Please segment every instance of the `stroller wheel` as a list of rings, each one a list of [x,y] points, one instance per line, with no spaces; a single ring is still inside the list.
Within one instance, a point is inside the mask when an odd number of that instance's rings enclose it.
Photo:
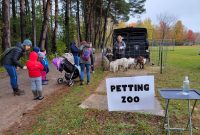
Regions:
[[[73,80],[69,80],[69,81],[68,85],[71,86],[73,86],[74,82]]]
[[[58,78],[57,81],[58,84],[62,84],[64,82],[63,78]]]

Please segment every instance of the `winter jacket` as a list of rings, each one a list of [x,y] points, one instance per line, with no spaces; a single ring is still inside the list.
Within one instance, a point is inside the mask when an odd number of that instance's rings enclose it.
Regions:
[[[78,56],[79,52],[79,50],[75,43],[73,43],[71,45],[70,44],[71,52],[73,55],[74,56]]]
[[[35,52],[31,52],[29,56],[29,59],[26,64],[29,74],[29,77],[33,78],[40,77],[41,76],[41,72],[44,68],[42,64],[38,61],[37,62],[38,56],[39,55]]]
[[[49,69],[47,65],[46,64],[45,59],[41,59],[41,57],[39,61],[43,66],[44,67],[43,72],[44,70],[47,74],[49,71]]]
[[[3,60],[2,64],[3,62],[3,65],[9,65],[16,66],[17,68],[17,66],[21,68],[23,68],[23,65],[19,63],[19,59],[23,56],[23,54],[25,51],[22,46],[17,46],[16,48],[12,49],[9,53],[4,56]]]
[[[124,41],[120,42],[122,43],[116,42],[115,41],[114,47],[115,53],[118,54],[125,54],[126,45]]]
[[[85,64],[91,64],[91,61],[93,61],[93,55],[92,48],[90,48],[88,44],[83,44],[85,45],[81,45],[80,48],[80,63]],[[90,57],[88,61],[83,60],[82,58],[82,54],[85,47],[90,49],[91,51]]]

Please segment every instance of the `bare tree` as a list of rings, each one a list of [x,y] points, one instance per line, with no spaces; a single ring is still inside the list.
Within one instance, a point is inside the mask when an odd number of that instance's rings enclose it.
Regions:
[[[175,16],[167,14],[168,13],[162,13],[164,14],[160,14],[157,16],[159,23],[160,21],[160,26],[161,38],[162,42],[164,40],[169,32],[170,28],[174,25],[177,19]]]
[[[166,38],[167,34],[168,34],[171,27],[175,24],[176,20],[177,20],[175,16],[167,14],[168,13],[165,13],[158,15],[158,17],[157,17],[160,23],[161,40],[161,42],[159,46],[159,58],[160,70],[161,75],[163,71],[163,43]]]
[[[2,31],[3,29],[2,42],[2,50],[6,50],[4,49],[11,47],[10,36],[10,0],[3,0],[2,3],[2,15],[3,23],[2,28],[3,26]]]

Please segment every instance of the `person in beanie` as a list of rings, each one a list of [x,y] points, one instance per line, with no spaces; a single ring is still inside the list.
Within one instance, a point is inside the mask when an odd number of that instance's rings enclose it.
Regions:
[[[86,66],[87,81],[87,84],[89,84],[90,80],[90,71],[91,59],[93,58],[92,49],[91,49],[89,44],[86,42],[82,42],[80,48],[80,60],[81,74],[80,76],[81,80],[80,78],[81,82],[80,85],[83,85],[84,77],[84,70]]]
[[[44,68],[42,64],[38,61],[37,62],[38,58],[38,54],[34,51],[30,53],[29,58],[29,59],[26,64],[28,70],[29,76],[31,80],[31,87],[34,98],[34,100],[41,100],[45,97],[42,96],[42,83],[41,72]]]
[[[37,53],[40,52],[40,48],[39,47],[35,47],[34,46],[33,51]]]
[[[40,52],[38,53],[39,61],[43,66],[45,68],[41,71],[42,81],[42,85],[47,85],[48,83],[48,81],[46,79],[46,75],[48,71],[48,67],[46,63],[45,62],[45,53],[44,52]]]
[[[10,83],[13,90],[13,94],[14,96],[17,95],[19,96],[24,94],[24,91],[19,89],[18,82],[18,77],[16,72],[16,68],[20,67],[21,68],[26,69],[26,66],[23,66],[19,61],[20,59],[23,55],[25,51],[29,51],[31,49],[32,43],[29,39],[25,39],[23,43],[20,46],[19,42],[17,46],[13,48],[8,51],[7,52],[4,56],[2,60],[2,63],[8,74],[10,78]]]

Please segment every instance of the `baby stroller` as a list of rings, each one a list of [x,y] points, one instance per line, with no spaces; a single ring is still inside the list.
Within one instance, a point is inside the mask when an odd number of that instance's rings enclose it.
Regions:
[[[66,81],[68,85],[68,86],[72,86],[74,83],[74,78],[75,80],[78,76],[79,78],[80,72],[80,67],[75,65],[74,65],[72,60],[73,56],[71,57],[71,53],[70,55],[63,55],[63,57],[54,58],[52,62],[55,67],[56,67],[58,71],[63,72],[63,71],[65,72],[64,77],[60,78],[57,79],[57,83],[60,84],[64,83],[65,81],[66,79]]]

